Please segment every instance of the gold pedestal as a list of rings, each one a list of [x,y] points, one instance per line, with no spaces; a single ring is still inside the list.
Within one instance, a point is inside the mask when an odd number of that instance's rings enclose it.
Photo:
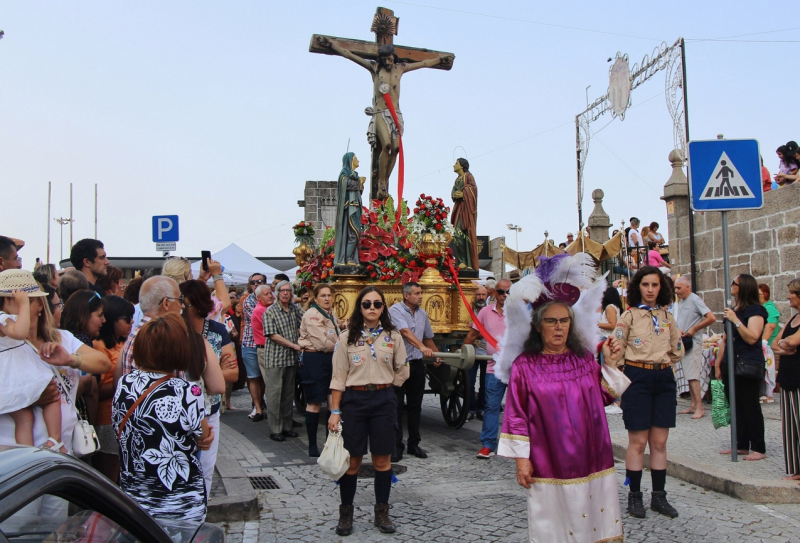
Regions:
[[[423,291],[423,298],[421,306],[429,316],[434,334],[448,334],[452,332],[466,332],[470,330],[471,319],[456,287],[444,281],[435,269],[429,267],[420,278],[419,283]],[[360,291],[366,286],[375,286],[383,292],[388,306],[403,302],[402,285],[377,282],[370,282],[348,278],[337,279],[332,285],[334,290],[334,301],[333,305],[337,318],[348,319],[355,307],[355,301]],[[470,304],[477,288],[470,280],[461,285]]]

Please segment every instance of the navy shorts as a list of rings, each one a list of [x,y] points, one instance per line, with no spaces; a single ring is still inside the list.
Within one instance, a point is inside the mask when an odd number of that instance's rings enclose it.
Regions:
[[[343,438],[344,446],[349,452],[351,456],[365,456],[369,444],[369,452],[374,455],[390,455],[395,452],[397,405],[397,399],[393,386],[373,391],[366,391],[346,390],[343,394],[340,404],[342,412]]]
[[[623,411],[623,420],[626,430],[633,431],[648,430],[653,427],[666,428],[674,428],[676,424],[677,388],[672,368],[667,368],[660,370],[651,370],[625,365],[623,370],[625,374],[632,382],[621,398],[621,407]]]
[[[304,352],[301,357],[301,363],[299,373],[301,382],[303,386],[304,398],[307,403],[320,404],[326,400],[330,391],[330,384],[332,377],[332,353]]]

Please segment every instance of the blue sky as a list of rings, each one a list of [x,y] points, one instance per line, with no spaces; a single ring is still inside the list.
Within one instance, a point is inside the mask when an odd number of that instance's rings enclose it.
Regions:
[[[201,249],[220,250],[233,240],[256,256],[288,255],[294,245],[290,226],[303,217],[298,206],[305,180],[334,180],[348,143],[362,160],[361,175],[368,174],[367,118],[362,111],[372,100],[369,73],[345,59],[308,53],[312,33],[367,39],[376,2],[359,1],[321,2],[28,2],[1,0],[0,27],[7,34],[0,42],[0,185],[5,193],[0,232],[26,240],[26,267],[45,254],[47,181],[53,181],[53,216],[68,216],[68,183],[74,183],[74,240],[93,235],[93,189],[100,185],[99,235],[111,256],[156,256],[151,237],[151,215],[179,214],[182,231],[177,253],[197,257]],[[420,4],[382,1],[401,18],[395,43],[452,52],[457,56],[452,71],[422,70],[405,75],[400,103],[406,122],[406,196],[414,198],[422,192],[447,197],[454,179],[452,158],[466,154],[479,187],[479,235],[506,236],[509,221],[521,225],[520,250],[533,249],[548,232],[558,242],[577,227],[574,116],[585,107],[588,84],[590,101],[606,92],[609,58],[620,52],[629,54],[631,66],[660,43],[772,31],[793,27],[785,4],[741,2],[607,2],[597,6],[569,0],[555,3],[420,0]],[[690,132],[693,139],[758,138],[768,169],[778,169],[774,149],[798,135],[792,60],[796,43],[687,41]],[[664,76],[659,74],[633,92],[632,106],[623,122],[606,115],[597,121],[586,168],[585,217],[592,210],[591,190],[602,187],[606,195],[604,206],[615,225],[632,215],[666,224],[662,188],[672,171],[666,157],[672,148],[672,127],[664,96]],[[798,40],[796,29],[735,39],[742,40]],[[52,224],[51,262],[59,258],[57,224]],[[396,193],[396,172],[389,189]]]

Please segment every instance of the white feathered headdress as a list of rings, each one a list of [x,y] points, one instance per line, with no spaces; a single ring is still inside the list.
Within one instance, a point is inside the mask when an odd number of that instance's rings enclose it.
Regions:
[[[495,376],[503,382],[508,382],[513,361],[524,351],[524,344],[530,335],[532,310],[551,300],[561,301],[573,307],[575,318],[574,326],[586,349],[593,352],[600,338],[598,326],[601,314],[598,310],[601,306],[602,298],[607,286],[604,276],[595,280],[596,270],[592,257],[585,253],[579,253],[573,256],[561,254],[549,258],[541,257],[538,266],[533,273],[524,277],[512,287],[504,307],[505,311],[506,328],[503,338],[500,342],[500,350],[494,357],[496,361]]]

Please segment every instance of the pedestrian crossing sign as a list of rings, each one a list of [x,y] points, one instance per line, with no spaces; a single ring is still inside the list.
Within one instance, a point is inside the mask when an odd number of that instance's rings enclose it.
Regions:
[[[689,143],[689,181],[692,209],[696,211],[724,211],[742,209],[757,209],[763,206],[763,198],[759,147],[757,140],[719,140],[693,141]]]

